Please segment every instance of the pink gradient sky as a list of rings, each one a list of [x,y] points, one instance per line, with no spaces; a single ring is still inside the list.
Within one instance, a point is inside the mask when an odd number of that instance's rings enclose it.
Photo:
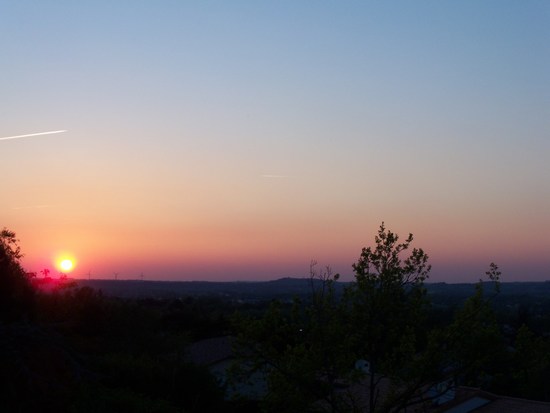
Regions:
[[[50,267],[62,252],[76,259],[75,277],[134,278],[184,280],[254,280],[307,276],[311,258],[351,279],[351,266],[364,246],[371,245],[380,222],[404,237],[412,231],[416,246],[427,250],[433,265],[431,281],[476,281],[494,260],[501,267],[505,281],[550,279],[550,5],[543,1],[349,3],[253,2],[58,2],[24,1],[2,6],[0,46],[3,51],[3,75],[0,79],[0,137],[64,129],[64,133],[0,141],[0,224],[16,232],[26,255],[23,264],[30,272]]]

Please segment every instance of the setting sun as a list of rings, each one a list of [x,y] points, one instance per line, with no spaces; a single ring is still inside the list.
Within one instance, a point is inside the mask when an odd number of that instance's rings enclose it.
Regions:
[[[60,269],[65,272],[68,272],[72,270],[74,266],[73,261],[69,259],[63,259],[59,264]]]

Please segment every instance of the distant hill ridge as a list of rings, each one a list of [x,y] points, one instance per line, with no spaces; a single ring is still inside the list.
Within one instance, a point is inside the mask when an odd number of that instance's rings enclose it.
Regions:
[[[298,278],[286,277],[280,279],[265,281],[157,281],[125,280],[102,280],[98,279],[84,280],[76,280],[78,286],[88,286],[101,291],[106,295],[124,298],[177,298],[190,295],[199,296],[211,296],[224,297],[230,299],[255,299],[262,300],[274,298],[291,298],[295,296],[309,296],[312,286],[310,278]],[[501,283],[500,296],[519,295],[528,295],[534,297],[550,298],[550,282],[510,282],[508,283]],[[438,283],[425,283],[429,295],[435,297],[439,295],[462,297],[470,296],[474,291],[474,283],[460,283],[456,284]],[[342,291],[348,282],[335,282],[336,291]],[[315,285],[320,285],[320,280],[313,280]],[[487,290],[492,287],[488,285]]]

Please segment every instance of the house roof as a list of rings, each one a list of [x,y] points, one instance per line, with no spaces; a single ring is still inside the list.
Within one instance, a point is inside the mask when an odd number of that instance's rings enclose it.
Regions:
[[[526,413],[550,413],[550,403],[541,402],[537,401],[504,397],[500,397],[481,407],[475,410],[475,413],[519,413],[517,412]]]
[[[464,387],[458,387],[456,390],[456,396],[454,401],[441,406],[439,412],[444,413],[544,413],[550,413],[550,403],[510,397],[500,396],[474,388]]]

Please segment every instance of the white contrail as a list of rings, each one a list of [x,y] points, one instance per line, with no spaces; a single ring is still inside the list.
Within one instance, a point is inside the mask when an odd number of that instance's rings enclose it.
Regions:
[[[18,139],[20,138],[36,136],[45,135],[56,134],[60,133],[67,132],[67,130],[58,130],[54,131],[51,131],[43,132],[28,134],[20,135],[5,137],[1,137],[0,140]]]

